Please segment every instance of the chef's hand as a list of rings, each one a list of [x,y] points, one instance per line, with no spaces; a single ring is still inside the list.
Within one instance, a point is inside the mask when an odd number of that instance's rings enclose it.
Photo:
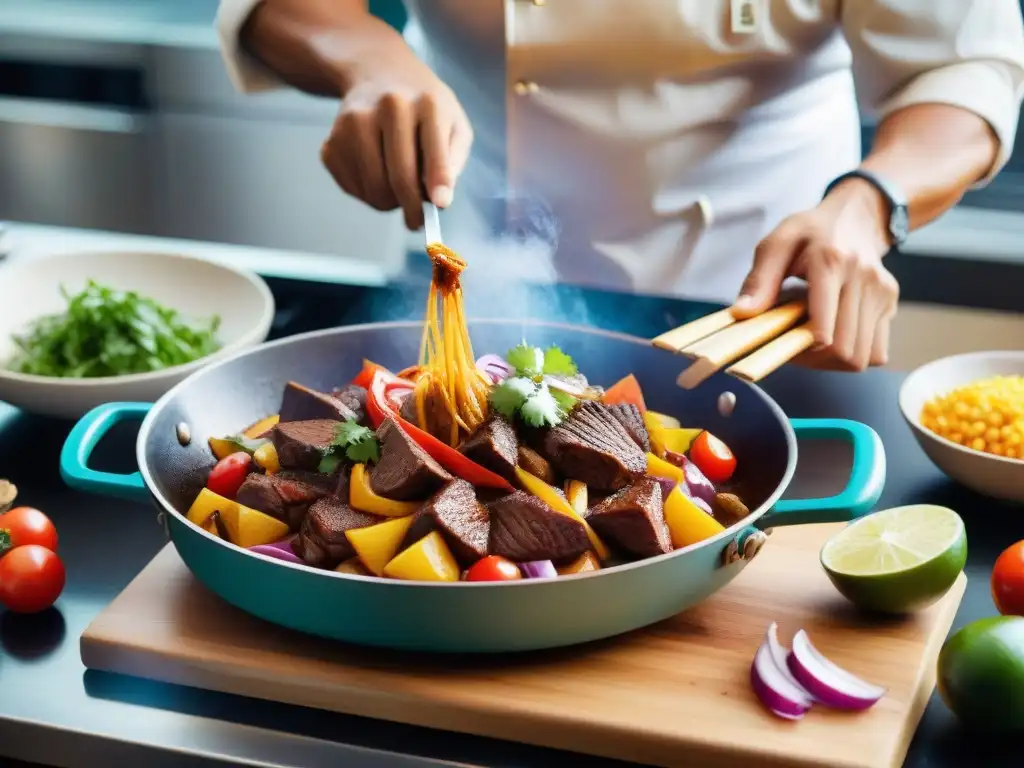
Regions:
[[[447,207],[451,202],[456,181],[469,155],[473,133],[464,111],[452,91],[407,49],[395,46],[375,60],[365,72],[357,73],[344,93],[339,114],[321,152],[322,161],[342,189],[380,211],[402,208],[406,225],[411,231],[423,225],[422,205],[426,194],[439,207]]]
[[[898,282],[881,262],[890,247],[887,228],[888,212],[880,195],[870,184],[858,179],[850,179],[837,186],[816,208],[788,217],[757,246],[753,266],[732,309],[736,316],[747,319],[774,306],[783,280],[788,277],[804,278],[807,283],[809,317],[817,344],[798,361],[814,367],[858,371],[887,363],[891,320],[896,312],[899,293]]]

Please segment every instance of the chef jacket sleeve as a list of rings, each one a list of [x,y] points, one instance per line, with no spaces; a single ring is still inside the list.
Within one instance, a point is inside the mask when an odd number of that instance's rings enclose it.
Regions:
[[[243,92],[249,93],[267,90],[281,86],[281,82],[272,71],[244,50],[239,42],[242,28],[255,8],[262,0],[220,0],[217,18],[217,24],[221,50],[229,76],[236,88]]]
[[[999,156],[981,185],[995,176],[1007,161],[1013,149],[1024,85],[1024,25],[1018,0],[858,0],[842,3],[842,26],[853,55],[853,70],[861,106],[874,110],[880,119],[902,108],[915,104],[938,103],[963,107],[989,122],[1000,142]]]

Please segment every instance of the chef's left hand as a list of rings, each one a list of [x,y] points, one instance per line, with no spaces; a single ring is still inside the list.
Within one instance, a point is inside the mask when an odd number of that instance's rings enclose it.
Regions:
[[[759,314],[775,305],[784,278],[799,277],[807,281],[809,316],[817,344],[798,361],[819,368],[857,371],[887,363],[891,320],[896,312],[899,293],[898,282],[881,262],[891,246],[887,229],[888,211],[881,197],[871,185],[859,179],[851,179],[836,187],[816,208],[788,217],[757,246],[753,265],[732,311],[741,319]]]

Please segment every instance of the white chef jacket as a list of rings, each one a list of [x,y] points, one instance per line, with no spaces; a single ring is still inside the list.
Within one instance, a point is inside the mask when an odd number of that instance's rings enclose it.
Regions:
[[[551,216],[543,225],[557,224],[556,277],[568,283],[729,302],[735,297],[759,240],[789,214],[815,206],[828,182],[860,161],[860,122],[856,103],[881,118],[907,105],[938,102],[966,108],[986,119],[1000,140],[1000,154],[989,178],[1001,168],[1012,150],[1024,84],[1024,27],[1018,0],[406,0],[410,18],[406,40],[459,97],[475,129],[474,152],[444,223],[452,245],[475,261],[483,257],[472,239],[487,223],[483,203],[512,191]],[[276,86],[280,81],[238,47],[238,31],[259,0],[221,0],[218,22],[228,71],[239,89],[254,91]]]

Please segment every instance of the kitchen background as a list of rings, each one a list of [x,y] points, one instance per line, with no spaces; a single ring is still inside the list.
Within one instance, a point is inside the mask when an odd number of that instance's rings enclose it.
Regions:
[[[372,264],[390,278],[402,272],[410,242],[397,214],[380,214],[342,195],[319,164],[319,148],[337,107],[333,102],[287,91],[244,98],[232,89],[220,60],[214,26],[215,0],[0,0],[0,220],[208,241],[290,252],[278,267],[301,279],[322,268],[325,260],[301,254],[341,254],[329,277],[342,283],[360,261]],[[961,206],[939,222],[916,233],[894,266],[906,299],[895,333],[893,365],[905,368],[942,354],[980,347],[1024,346],[1024,321],[1018,313],[1024,303],[1024,149],[988,188],[970,193]],[[370,9],[400,28],[406,16],[399,0],[372,0]],[[870,142],[871,124],[864,124],[865,146]]]

